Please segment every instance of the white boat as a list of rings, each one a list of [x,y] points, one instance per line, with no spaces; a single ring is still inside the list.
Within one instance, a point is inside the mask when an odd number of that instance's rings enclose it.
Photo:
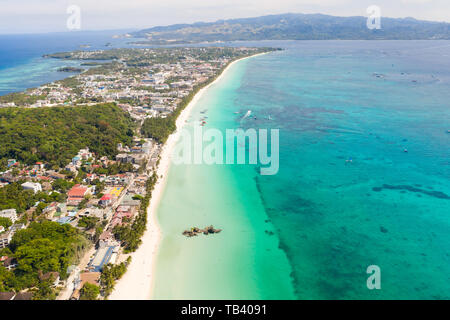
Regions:
[[[246,114],[245,114],[241,120],[243,120],[250,116],[251,114],[251,110],[248,110]]]

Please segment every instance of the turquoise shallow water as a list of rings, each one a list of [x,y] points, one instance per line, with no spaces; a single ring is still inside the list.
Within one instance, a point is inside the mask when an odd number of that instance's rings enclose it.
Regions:
[[[202,98],[192,115],[189,126],[198,125],[201,110],[207,109],[208,122],[205,128],[280,128],[280,170],[276,176],[260,176],[256,166],[220,165],[173,165],[158,213],[163,235],[156,273],[154,298],[383,299],[450,299],[450,217],[450,92],[450,41],[417,42],[371,41],[306,41],[284,43],[286,50],[241,61]],[[179,234],[189,226],[210,224],[223,229],[217,236],[186,239]],[[366,267],[377,264],[381,270],[381,290],[367,290]],[[240,121],[236,111],[243,113],[250,109],[255,117]]]

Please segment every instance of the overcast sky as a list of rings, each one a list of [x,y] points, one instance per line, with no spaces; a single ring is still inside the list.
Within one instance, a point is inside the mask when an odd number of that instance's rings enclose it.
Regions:
[[[289,13],[321,13],[342,16],[365,16],[367,6],[376,5],[380,7],[382,16],[391,17],[413,17],[419,19],[450,22],[450,0],[0,0],[0,33],[30,33],[67,31],[66,22],[69,16],[66,11],[70,5],[77,5],[81,10],[81,30],[95,30],[141,28],[179,23],[190,23],[200,21],[213,21],[221,19],[252,17],[270,14]]]

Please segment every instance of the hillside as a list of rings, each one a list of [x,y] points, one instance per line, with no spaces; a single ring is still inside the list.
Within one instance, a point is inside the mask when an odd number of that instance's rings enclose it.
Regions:
[[[183,24],[155,27],[139,31],[131,34],[137,38],[146,38],[147,43],[161,44],[178,43],[192,43],[208,41],[212,42],[216,41],[257,40],[320,40],[343,39],[351,40],[364,39],[372,40],[379,39],[402,39],[406,40],[417,39],[450,39],[450,24],[417,20],[413,18],[381,18],[381,30],[371,30],[366,27],[367,18],[362,16],[348,17],[338,17],[320,14],[281,14],[250,18],[224,20],[208,23],[200,22],[192,24]]]
[[[103,105],[68,107],[29,108],[0,108],[0,161],[12,158],[28,164],[32,164],[37,161],[44,161],[54,165],[65,166],[81,148],[88,147],[94,152],[101,156],[106,155],[112,158],[117,152],[117,143],[131,144],[133,133],[133,122],[129,115],[114,104],[101,104]]]

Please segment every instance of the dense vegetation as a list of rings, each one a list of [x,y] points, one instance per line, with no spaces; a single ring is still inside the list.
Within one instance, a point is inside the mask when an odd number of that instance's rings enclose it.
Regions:
[[[97,298],[100,293],[100,288],[94,284],[87,283],[86,282],[80,290],[80,300],[97,300]]]
[[[155,139],[159,143],[165,143],[168,137],[176,128],[176,118],[171,114],[165,118],[155,117],[145,119],[143,124],[141,128],[141,132],[143,136]]]
[[[113,289],[116,281],[122,277],[126,273],[127,267],[131,261],[131,257],[128,257],[126,261],[116,265],[108,264],[103,268],[100,278],[100,282],[104,297],[108,297]]]
[[[99,156],[115,157],[118,143],[131,144],[134,125],[129,115],[114,104],[102,104],[92,106],[39,108],[35,109],[15,108],[4,108],[0,109],[0,158],[13,158],[31,165],[37,161],[43,161],[59,167],[65,166],[80,149],[87,147]]]
[[[337,17],[320,14],[281,14],[250,18],[223,20],[207,23],[200,22],[192,24],[182,24],[146,29],[133,33],[134,37],[151,39],[146,43],[165,44],[176,39],[180,43],[188,43],[209,41],[264,40],[315,40],[344,39],[348,40],[369,39],[409,40],[414,39],[450,39],[450,23],[421,21],[411,18],[398,19],[381,17],[382,28],[371,30],[366,27],[367,17],[358,16],[352,17]]]
[[[67,275],[67,267],[75,262],[83,253],[89,243],[79,230],[67,224],[61,225],[55,222],[47,221],[40,223],[32,222],[28,228],[17,231],[13,238],[9,247],[11,251],[9,255],[16,258],[18,262],[18,267],[13,271],[7,271],[4,267],[0,267],[0,291],[21,290],[25,288],[36,287],[42,292],[40,294],[51,297],[48,283],[39,280],[39,274],[54,271],[58,272],[63,280]]]
[[[22,212],[30,208],[38,199],[39,195],[35,195],[32,190],[23,190],[22,186],[18,183],[13,183],[7,185],[0,189],[0,210],[15,208],[18,212]]]

